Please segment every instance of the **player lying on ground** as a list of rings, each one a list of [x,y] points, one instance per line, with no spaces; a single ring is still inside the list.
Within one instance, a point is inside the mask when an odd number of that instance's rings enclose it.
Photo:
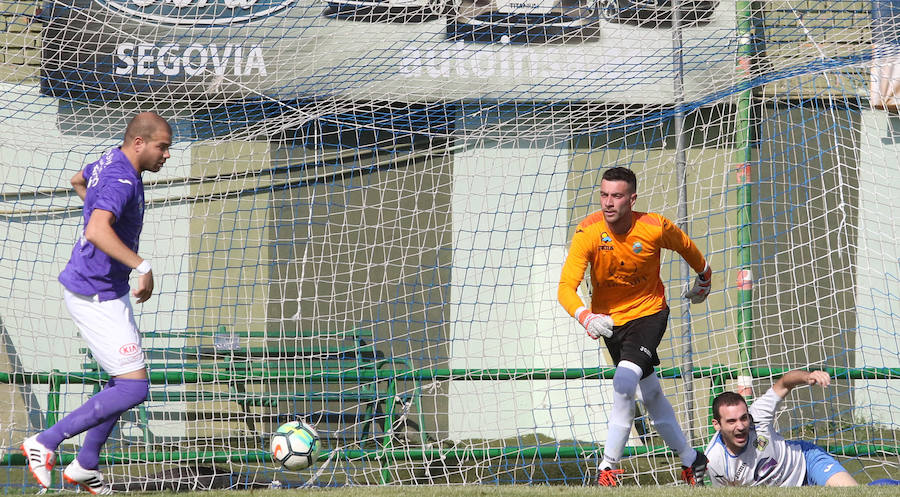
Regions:
[[[726,392],[716,397],[713,403],[713,425],[717,432],[706,449],[708,461],[707,470],[713,486],[753,486],[760,485],[794,487],[806,485],[829,486],[854,486],[858,483],[830,454],[820,447],[806,441],[786,440],[774,427],[775,415],[787,394],[798,385],[819,385],[824,388],[830,385],[830,376],[824,371],[811,372],[795,370],[785,374],[762,396],[755,400],[749,408],[743,396],[733,392]]]

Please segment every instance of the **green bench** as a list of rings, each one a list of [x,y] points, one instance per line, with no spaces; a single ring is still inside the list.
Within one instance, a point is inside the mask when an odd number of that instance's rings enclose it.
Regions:
[[[416,380],[406,380],[410,387],[401,392],[393,371],[410,369],[405,360],[386,357],[384,353],[376,349],[371,330],[322,333],[302,332],[230,331],[221,326],[215,331],[176,333],[147,332],[143,334],[143,346],[151,383],[148,402],[129,413],[125,419],[141,427],[144,439],[151,442],[166,441],[164,437],[154,435],[149,426],[151,420],[240,422],[261,442],[282,422],[303,417],[318,427],[325,442],[389,444],[394,423],[409,419],[410,411],[418,412],[418,427],[425,427],[420,400],[420,388]],[[82,367],[89,373],[100,373],[99,368],[87,349],[81,349],[87,358]],[[188,403],[190,408],[159,411],[153,408],[172,403]],[[206,379],[200,382],[187,381],[198,376]]]

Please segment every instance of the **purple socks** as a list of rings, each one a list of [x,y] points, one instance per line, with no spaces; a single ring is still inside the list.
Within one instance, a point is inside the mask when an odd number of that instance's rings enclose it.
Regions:
[[[114,378],[109,380],[107,386],[88,400],[85,404],[78,408],[51,427],[39,434],[37,440],[50,450],[55,450],[61,442],[87,430],[83,445],[77,456],[80,465],[86,469],[94,469],[98,467],[100,449],[107,439],[121,414],[145,400],[149,389],[149,381],[145,379],[118,379]]]

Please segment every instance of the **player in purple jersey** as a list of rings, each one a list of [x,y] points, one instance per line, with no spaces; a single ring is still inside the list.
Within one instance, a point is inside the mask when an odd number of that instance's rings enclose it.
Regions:
[[[856,481],[829,452],[812,443],[796,440],[786,440],[774,427],[775,415],[788,393],[794,388],[801,385],[819,385],[824,388],[830,385],[831,379],[827,372],[794,370],[785,374],[762,396],[755,400],[749,408],[743,397],[733,392],[726,392],[716,397],[713,402],[713,425],[717,432],[706,449],[708,461],[707,471],[713,486],[772,486],[793,487],[806,485],[815,486],[856,486]]]
[[[83,444],[75,459],[62,473],[65,481],[83,488],[93,494],[106,494],[112,492],[98,469],[100,450],[122,413],[146,400],[149,385],[140,338],[128,294],[131,269],[138,272],[137,286],[131,293],[140,304],[152,297],[154,282],[150,262],[138,255],[139,239],[143,224],[144,206],[143,171],[158,172],[168,158],[172,137],[171,126],[155,113],[145,112],[134,117],[126,127],[123,145],[107,152],[73,176],[71,183],[75,191],[84,202],[84,229],[72,252],[69,262],[59,276],[67,308],[98,363],[110,377],[106,387],[77,409],[46,430],[25,440],[21,447],[33,476],[45,489],[51,485],[51,470],[55,462],[55,450],[62,441],[86,431]]]

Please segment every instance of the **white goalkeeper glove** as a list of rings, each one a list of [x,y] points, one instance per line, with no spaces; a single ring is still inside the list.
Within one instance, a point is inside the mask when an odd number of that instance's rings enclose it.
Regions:
[[[683,293],[683,297],[690,300],[694,304],[699,304],[705,301],[711,289],[711,276],[712,272],[708,262],[704,270],[696,276],[693,287]]]
[[[597,314],[593,313],[584,307],[579,307],[576,311],[575,316],[585,329],[587,333],[592,339],[596,340],[600,337],[610,338],[612,336],[614,323],[610,316],[603,314]]]

